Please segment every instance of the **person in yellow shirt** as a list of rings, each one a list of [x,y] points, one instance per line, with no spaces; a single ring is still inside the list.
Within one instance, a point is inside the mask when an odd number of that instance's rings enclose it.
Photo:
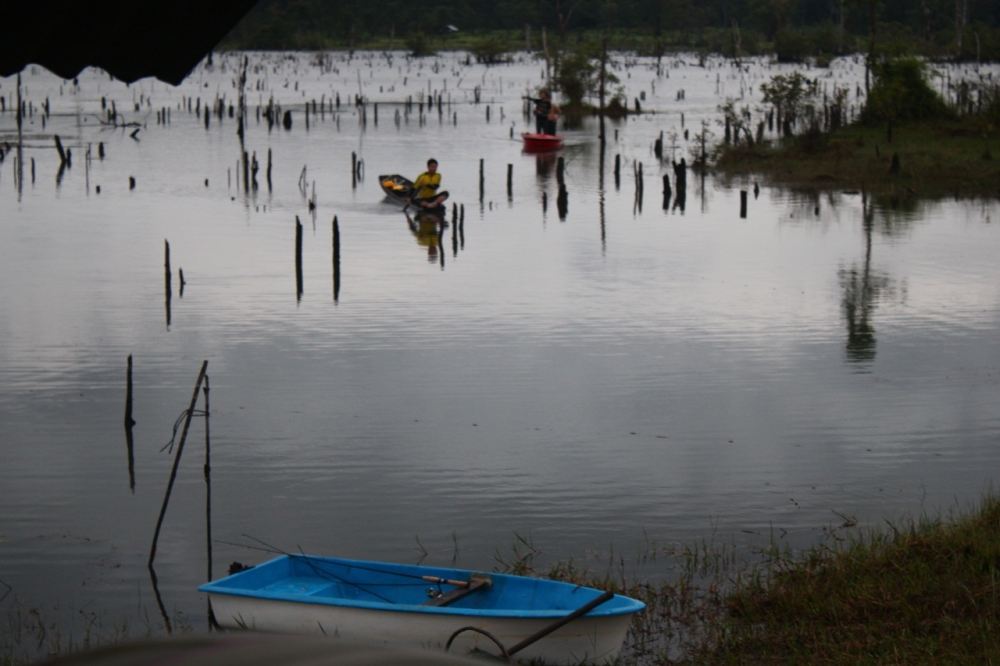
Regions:
[[[436,159],[430,158],[427,163],[427,171],[423,172],[415,179],[413,193],[411,197],[411,203],[426,209],[441,207],[450,195],[447,191],[437,192],[441,182],[441,174],[437,172],[438,163]]]

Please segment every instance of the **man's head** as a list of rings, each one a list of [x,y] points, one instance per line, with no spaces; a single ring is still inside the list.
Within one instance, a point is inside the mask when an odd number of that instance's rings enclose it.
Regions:
[[[427,161],[427,170],[431,173],[435,173],[438,165],[437,159],[432,158]]]

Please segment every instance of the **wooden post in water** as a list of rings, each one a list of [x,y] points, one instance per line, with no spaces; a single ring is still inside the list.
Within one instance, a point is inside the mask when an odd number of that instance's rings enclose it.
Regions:
[[[621,158],[620,154],[616,154],[614,164],[614,174],[615,186],[617,190],[620,186],[620,170]]]
[[[506,183],[507,187],[507,194],[508,200],[512,199],[512,180],[513,164],[508,162],[507,167],[507,179]]]
[[[166,323],[169,328],[171,321],[172,278],[170,263],[170,250],[169,241],[165,239],[165,257],[164,261],[165,277],[165,301]]]
[[[131,354],[129,354],[127,360],[126,396],[125,412],[124,417],[124,426],[128,429],[136,424],[132,416],[133,406],[133,381],[132,377],[133,367],[133,359]]]
[[[479,201],[482,202],[484,198],[484,158],[480,158],[479,165]]]
[[[155,558],[159,536],[180,462],[187,436],[194,413],[199,391],[206,376],[208,361],[204,360],[202,365],[195,386],[189,406],[185,413],[186,415],[182,432],[164,498],[158,518],[147,565],[151,572],[153,571],[153,563]]]
[[[332,244],[333,266],[333,278],[334,300],[336,303],[339,299],[340,283],[340,237],[338,217],[334,215],[332,227]]]
[[[272,152],[271,148],[268,148],[268,158],[266,172],[266,176],[268,187],[269,193],[272,189],[272,179],[271,175],[272,171]]]
[[[127,459],[130,491],[134,494],[135,483],[134,462],[134,440],[133,429],[135,422],[132,416],[132,399],[133,393],[132,370],[133,366],[131,353],[127,360],[126,403],[124,419],[124,424],[126,440]]]
[[[298,216],[296,214],[295,223],[295,264],[296,286],[296,292],[297,300],[301,300],[302,295],[304,291],[303,286],[302,254],[303,236],[303,228]]]
[[[745,190],[740,190],[740,218],[744,220],[747,216],[748,192]]]
[[[54,135],[54,140],[56,147],[60,160],[60,166],[69,166],[69,157],[67,153],[64,148],[60,138],[58,135]]]
[[[243,190],[245,194],[251,192],[250,179],[250,169],[249,156],[247,150],[242,150],[241,161],[241,166],[243,178]]]
[[[357,157],[356,152],[352,151],[351,156],[351,167],[352,189],[356,189],[357,183]]]
[[[22,125],[23,121],[22,114],[21,76],[19,71],[17,77],[17,107],[16,111],[17,139],[17,165],[15,173],[17,189],[19,196],[23,189],[23,140]],[[59,156],[62,157],[61,151]],[[59,137],[56,137],[57,142]]]

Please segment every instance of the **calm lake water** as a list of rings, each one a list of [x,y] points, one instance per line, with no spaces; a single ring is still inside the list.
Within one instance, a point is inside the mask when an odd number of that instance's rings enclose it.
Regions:
[[[658,548],[713,539],[748,551],[773,539],[806,548],[849,519],[862,527],[966,507],[995,483],[1000,454],[1000,208],[996,201],[952,200],[893,205],[859,192],[799,193],[689,174],[685,206],[664,208],[660,187],[671,155],[689,158],[704,120],[718,141],[717,106],[728,96],[752,105],[760,83],[789,68],[678,56],[662,61],[617,58],[622,86],[650,112],[610,126],[603,175],[595,125],[566,131],[567,214],[558,214],[555,158],[524,153],[516,137],[530,126],[519,97],[540,84],[543,64],[527,57],[488,70],[454,54],[421,60],[366,54],[249,54],[247,148],[258,156],[260,189],[248,196],[238,186],[236,120],[188,113],[186,100],[235,103],[238,56],[218,57],[177,88],[149,80],[126,86],[90,69],[75,84],[33,67],[23,73],[26,98],[36,107],[25,128],[24,181],[17,187],[14,149],[0,163],[0,598],[8,639],[27,608],[79,638],[91,626],[129,625],[129,631],[164,630],[145,563],[173,458],[164,448],[189,400],[202,360],[209,360],[214,575],[234,560],[255,561],[266,555],[234,544],[261,540],[287,550],[490,568],[521,538],[532,542],[543,562],[571,557],[601,569],[612,552],[630,562]],[[204,419],[194,420],[160,539],[156,567],[165,609],[176,625],[204,628],[206,563]],[[414,178],[431,155],[439,160],[445,187],[466,212],[462,227],[412,229],[398,205],[384,202],[377,175],[398,172]],[[134,489],[123,423],[127,356],[134,356]],[[15,78],[0,79],[0,142],[15,143]],[[808,74],[855,91],[864,69],[849,59]],[[292,130],[269,129],[256,111],[272,97],[292,114]],[[303,222],[303,294],[296,296],[295,216]],[[398,103],[430,91],[445,101],[422,115]],[[102,100],[140,130],[103,126]],[[335,295],[332,250],[333,216],[339,219],[341,266]],[[53,133],[72,151],[72,166],[59,177]],[[363,125],[352,99],[359,93],[380,104]],[[169,240],[173,275],[167,320],[163,241]],[[313,99],[328,106],[306,124],[303,105]],[[670,576],[670,563],[645,564],[646,576]],[[635,162],[643,164],[644,197],[636,203]],[[739,189],[751,190],[748,217],[739,218]],[[363,162],[363,177],[352,187],[351,151]],[[662,130],[667,161],[659,162],[651,147]],[[976,71],[951,68],[938,86]],[[272,189],[266,185],[267,150],[273,158]],[[620,186],[611,173],[616,155],[622,160]],[[41,103],[52,105],[43,128]]]

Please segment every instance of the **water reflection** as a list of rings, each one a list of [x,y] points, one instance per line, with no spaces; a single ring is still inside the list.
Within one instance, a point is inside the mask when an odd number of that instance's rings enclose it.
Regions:
[[[543,183],[547,182],[551,178],[556,162],[556,154],[553,152],[546,152],[544,153],[537,153],[535,157],[536,175],[539,181]]]
[[[868,363],[874,360],[876,353],[876,341],[873,317],[876,304],[892,290],[892,281],[888,274],[872,269],[872,238],[876,225],[876,207],[871,197],[862,192],[862,218],[865,246],[865,254],[860,266],[856,263],[847,269],[839,269],[838,275],[842,291],[842,307],[847,327],[846,357],[850,363]],[[880,231],[889,236],[900,233],[905,226],[904,218],[896,215],[881,215]],[[815,194],[815,213],[819,214],[819,195]]]
[[[420,211],[411,217],[409,213],[405,213],[408,227],[419,246],[426,249],[426,256],[429,263],[440,262],[441,268],[445,267],[445,259],[443,249],[443,234],[447,223],[442,214],[430,211]]]
[[[606,204],[605,181],[605,165],[606,149],[604,137],[604,127],[602,121],[599,153],[598,170],[598,196],[599,216],[600,234],[602,254],[606,253]]]

